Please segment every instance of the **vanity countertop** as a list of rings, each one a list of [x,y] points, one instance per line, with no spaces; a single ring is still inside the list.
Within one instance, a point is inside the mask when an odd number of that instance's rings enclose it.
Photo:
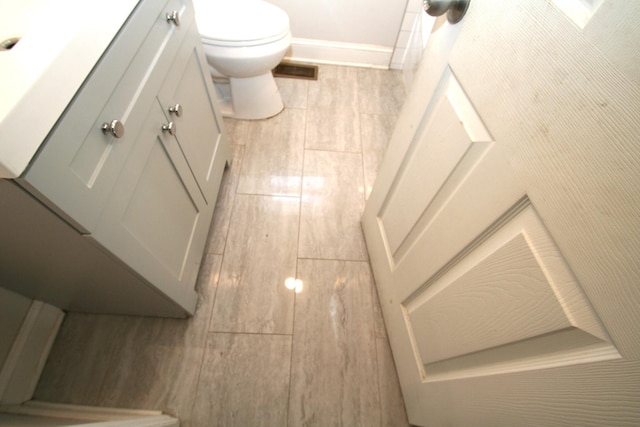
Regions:
[[[21,175],[54,125],[140,0],[122,0],[100,1],[74,0],[55,1],[51,0],[0,0],[0,42],[10,38],[21,37],[12,49],[0,51],[0,178],[15,178]]]

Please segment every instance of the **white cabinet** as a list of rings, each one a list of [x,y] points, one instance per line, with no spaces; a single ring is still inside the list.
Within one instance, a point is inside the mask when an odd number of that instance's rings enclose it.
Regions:
[[[216,112],[212,85],[194,21],[193,7],[189,1],[171,0],[164,2],[142,0],[52,131],[25,174],[15,181],[38,201],[24,197],[11,182],[0,188],[26,209],[36,210],[35,217],[56,223],[54,234],[37,226],[38,232],[23,229],[22,242],[9,249],[0,249],[9,259],[0,262],[0,273],[14,280],[0,285],[69,310],[171,316],[183,316],[194,311],[197,297],[194,287],[224,167],[231,157],[220,115]],[[101,128],[116,119],[124,128],[124,134],[117,137]],[[40,237],[46,255],[36,258],[30,252]],[[10,218],[13,207],[0,203],[0,216]],[[66,273],[51,277],[46,270],[59,270],[62,264]],[[24,274],[24,269],[41,269],[43,274]],[[179,18],[179,24],[166,18],[175,11]],[[28,227],[15,217],[14,227]]]

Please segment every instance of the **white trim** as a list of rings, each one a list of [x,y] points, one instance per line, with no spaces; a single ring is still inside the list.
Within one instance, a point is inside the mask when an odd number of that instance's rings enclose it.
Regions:
[[[54,419],[61,418],[88,422],[81,424],[74,424],[75,427],[179,427],[180,423],[178,419],[165,415],[161,411],[126,409],[74,405],[34,401],[30,401],[20,405],[0,406],[0,413],[5,413]]]
[[[304,63],[330,64],[371,68],[380,69],[388,69],[390,64],[393,52],[393,48],[389,47],[374,45],[338,42],[321,40],[293,38],[290,49],[285,58],[287,60]]]
[[[18,404],[31,399],[43,368],[64,316],[61,310],[53,306],[34,300],[30,306],[11,348],[0,371],[0,404]]]

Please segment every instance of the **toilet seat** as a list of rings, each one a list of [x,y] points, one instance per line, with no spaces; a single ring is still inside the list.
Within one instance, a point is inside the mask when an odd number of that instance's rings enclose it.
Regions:
[[[203,42],[212,45],[233,47],[250,46],[264,44],[279,40],[289,35],[289,17],[283,10],[262,0],[196,0],[196,23]],[[242,21],[242,25],[237,24]]]

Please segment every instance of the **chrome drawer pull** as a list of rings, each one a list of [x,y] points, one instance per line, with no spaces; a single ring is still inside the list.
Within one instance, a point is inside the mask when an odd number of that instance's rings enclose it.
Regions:
[[[117,120],[113,120],[110,122],[104,122],[101,128],[102,132],[106,135],[110,135],[116,138],[121,138],[124,134],[125,130],[124,125],[121,121]]]
[[[176,116],[181,117],[183,113],[183,108],[181,104],[178,103],[173,106],[169,107],[168,111],[171,113],[176,114]]]
[[[166,19],[169,23],[173,22],[177,27],[180,26],[180,20],[178,11],[173,11],[171,12],[166,14]]]
[[[162,131],[168,133],[173,136],[175,135],[176,131],[176,127],[174,123],[172,122],[170,122],[167,124],[162,125]]]

